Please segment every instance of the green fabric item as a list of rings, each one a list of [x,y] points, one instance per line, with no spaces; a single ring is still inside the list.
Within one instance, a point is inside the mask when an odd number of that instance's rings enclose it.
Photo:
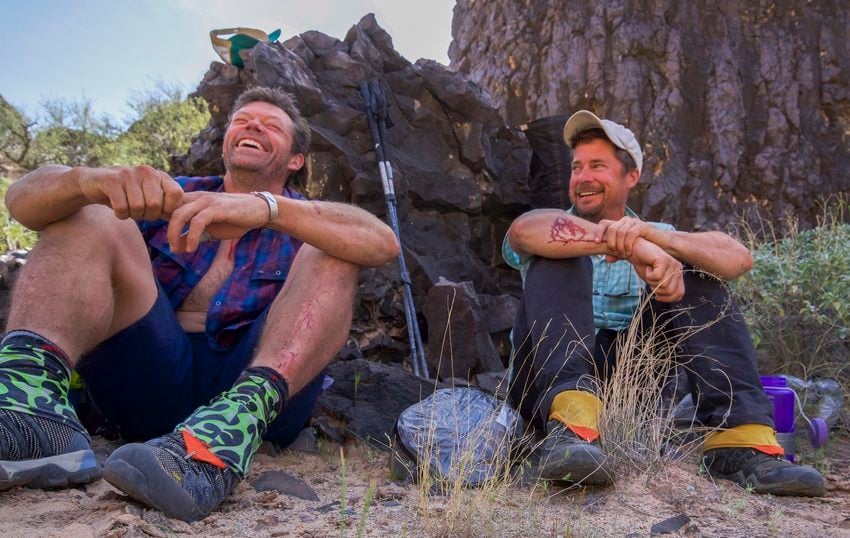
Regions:
[[[212,452],[228,465],[239,477],[244,478],[270,422],[278,416],[288,397],[286,383],[276,372],[267,368],[252,368],[245,371],[230,390],[223,393],[208,405],[200,407],[185,421],[176,427],[177,432],[187,427],[195,437],[207,444]]]
[[[73,407],[68,400],[71,373],[66,365],[52,354],[33,346],[8,344],[0,350],[0,408],[63,423],[82,433],[85,432]]]
[[[230,60],[232,64],[238,67],[244,67],[242,59],[240,55],[240,51],[253,48],[260,40],[245,34],[236,34],[227,39],[230,43]],[[269,34],[267,42],[271,43],[276,41],[279,37],[282,31],[278,29]]]

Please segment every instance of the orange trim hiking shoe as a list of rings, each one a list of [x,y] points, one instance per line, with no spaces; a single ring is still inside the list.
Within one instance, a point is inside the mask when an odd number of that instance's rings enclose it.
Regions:
[[[186,521],[202,519],[218,506],[246,474],[270,422],[279,414],[288,396],[288,387],[281,375],[265,366],[246,369],[231,388],[207,405],[199,407],[172,433],[141,444],[126,445],[116,450],[107,460],[102,474],[106,480],[132,497],[173,517]]]
[[[232,491],[240,478],[226,466],[222,469],[216,464],[194,459],[194,452],[188,452],[181,432],[173,432],[147,442],[124,445],[113,452],[104,464],[103,475],[104,479],[134,499],[159,510],[169,516],[188,522],[202,519],[216,508]]]
[[[606,455],[597,441],[587,441],[582,439],[565,425],[556,420],[550,420],[547,424],[547,436],[543,443],[539,474],[540,478],[548,480],[562,480],[587,485],[606,485],[613,482]]]
[[[756,493],[791,496],[822,496],[826,494],[825,480],[816,469],[793,464],[781,457],[772,456],[751,448],[734,447],[736,448],[719,448],[705,451],[702,458],[703,465],[711,477],[731,481]]]

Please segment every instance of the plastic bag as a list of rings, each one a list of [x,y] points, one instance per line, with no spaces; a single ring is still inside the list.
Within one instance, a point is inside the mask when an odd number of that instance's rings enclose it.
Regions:
[[[468,486],[477,486],[499,475],[501,471],[507,468],[511,446],[521,435],[524,427],[522,417],[506,403],[487,393],[471,388],[438,389],[432,395],[402,412],[396,424],[395,454],[391,455],[397,471],[401,462],[409,476],[415,480],[419,477],[418,466],[427,465],[431,478],[455,483],[458,479]]]
[[[844,402],[844,397],[842,388],[836,380],[829,378],[812,378],[807,381],[788,375],[784,375],[790,388],[796,392],[802,406],[803,413],[809,418],[818,417],[822,418],[830,429],[835,427],[840,417]]]

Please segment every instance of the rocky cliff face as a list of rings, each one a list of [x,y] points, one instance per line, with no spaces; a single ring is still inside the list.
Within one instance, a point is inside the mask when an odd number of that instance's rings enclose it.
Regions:
[[[474,305],[511,305],[519,289],[519,275],[502,262],[500,252],[502,237],[513,218],[529,206],[528,176],[531,152],[522,134],[506,128],[496,106],[480,88],[465,77],[427,59],[411,64],[393,49],[391,39],[371,15],[363,18],[342,41],[317,32],[308,32],[280,44],[259,44],[245,60],[245,69],[214,62],[197,92],[210,103],[212,120],[195,141],[188,154],[177,159],[171,169],[179,174],[222,174],[221,143],[231,105],[239,93],[250,86],[279,87],[295,95],[314,137],[305,172],[299,180],[303,193],[320,199],[355,203],[386,219],[386,205],[359,85],[378,76],[389,98],[389,115],[394,125],[387,130],[389,155],[395,174],[401,235],[423,332],[441,339],[446,329],[444,315],[440,327],[428,327],[423,309],[429,289],[442,277],[452,282],[470,282]],[[364,357],[395,362],[405,359],[408,347],[397,264],[364,272],[351,341],[343,356],[349,358]],[[462,377],[502,367],[498,358],[492,362],[493,348],[507,355],[505,326],[489,324],[497,345],[488,345],[484,363],[472,351],[468,370],[456,374]],[[459,341],[467,339],[457,326],[453,337]],[[432,370],[441,357],[431,354]],[[468,331],[481,329],[470,320]],[[444,302],[432,309],[449,308]]]
[[[697,229],[730,223],[745,210],[754,210],[775,221],[788,212],[799,215],[804,224],[813,224],[819,212],[818,197],[850,190],[850,14],[846,2],[798,0],[743,2],[672,2],[661,0],[572,1],[459,0],[455,8],[450,51],[452,67],[485,87],[498,102],[509,126],[542,117],[588,109],[627,125],[636,133],[646,152],[642,186],[631,202],[645,217],[674,222],[680,229]]]

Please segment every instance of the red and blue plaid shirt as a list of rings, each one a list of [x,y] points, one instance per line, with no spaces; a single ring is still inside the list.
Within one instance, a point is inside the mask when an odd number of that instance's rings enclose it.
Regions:
[[[237,240],[234,252],[234,270],[211,300],[206,319],[206,334],[213,348],[221,350],[229,348],[236,344],[239,338],[271,303],[280,291],[302,242],[286,234],[269,229],[253,229]],[[149,248],[154,274],[175,309],[182,303],[210,268],[220,245],[219,241],[202,242],[195,253],[176,254],[171,251],[167,238],[167,220],[137,222]],[[223,178],[218,176],[208,177],[180,177],[174,178],[186,192],[197,191],[223,192]],[[282,196],[294,199],[305,199],[302,195],[286,187]]]

